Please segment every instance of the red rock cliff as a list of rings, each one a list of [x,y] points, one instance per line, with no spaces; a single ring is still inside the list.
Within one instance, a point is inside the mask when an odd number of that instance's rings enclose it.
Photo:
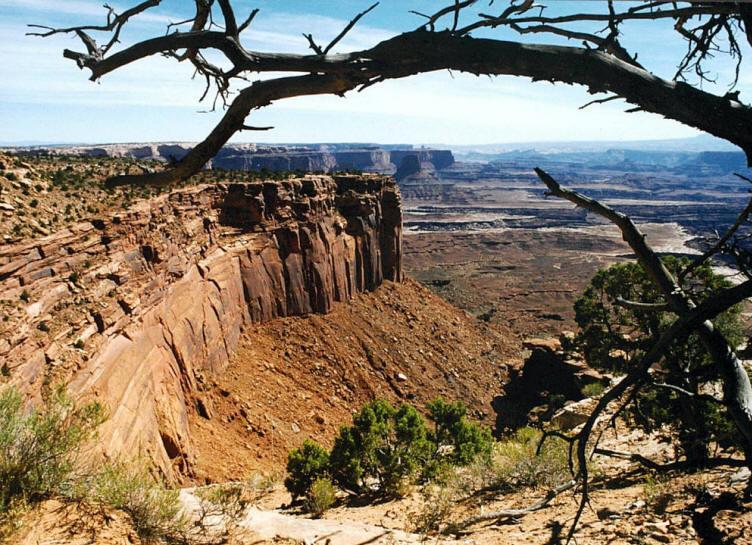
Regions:
[[[65,381],[74,395],[99,397],[108,404],[111,415],[100,432],[106,452],[152,456],[167,475],[190,474],[194,456],[187,411],[202,410],[201,390],[211,373],[221,372],[234,350],[244,325],[284,316],[329,312],[334,302],[346,300],[356,292],[375,289],[384,279],[401,280],[401,213],[399,192],[391,179],[378,176],[307,176],[295,180],[191,187],[142,203],[116,216],[85,223],[28,244],[0,247],[0,297],[11,307],[0,343],[0,359],[5,375],[31,393],[38,393],[45,385]]]

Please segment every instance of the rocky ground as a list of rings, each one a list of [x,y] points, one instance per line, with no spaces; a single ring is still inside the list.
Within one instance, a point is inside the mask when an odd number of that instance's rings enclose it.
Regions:
[[[207,400],[211,407],[206,416],[192,415],[192,427],[197,435],[199,448],[198,461],[200,478],[215,482],[244,476],[254,471],[280,471],[290,449],[298,447],[307,436],[329,445],[341,425],[349,421],[352,412],[374,397],[410,403],[421,409],[436,397],[467,403],[471,416],[492,427],[494,418],[489,392],[498,391],[506,377],[505,366],[518,364],[519,341],[506,327],[482,323],[436,296],[413,280],[384,284],[377,292],[358,295],[352,302],[337,305],[331,314],[280,319],[245,330],[240,347],[227,370],[216,380]]]
[[[349,545],[367,543],[386,545],[429,543],[449,545],[531,544],[540,545],[564,543],[566,531],[576,512],[579,496],[571,491],[556,496],[547,507],[523,516],[488,521],[458,529],[450,527],[478,514],[512,508],[524,508],[542,499],[547,493],[546,487],[527,487],[508,489],[485,488],[453,498],[441,520],[444,532],[425,532],[419,524],[440,499],[417,486],[401,499],[365,505],[349,502],[343,495],[336,506],[319,519],[301,513],[282,486],[278,484],[260,493],[249,510],[239,518],[230,543],[281,544],[312,544]],[[735,468],[706,470],[691,474],[651,473],[628,461],[596,456],[593,464],[597,468],[590,504],[585,510],[575,540],[579,545],[658,545],[662,544],[745,545],[752,543],[752,503],[739,502],[742,483]],[[97,512],[86,506],[49,501],[25,516],[25,526],[9,542],[25,545],[60,545],[64,543],[106,545],[141,543],[124,516],[116,512]],[[605,433],[601,444],[603,448],[640,453],[657,461],[669,460],[670,451],[665,442],[665,432],[649,436],[627,428],[619,421],[616,428]],[[199,505],[194,489],[185,489],[180,494],[187,513],[196,513]],[[478,477],[467,474],[468,481]]]
[[[0,232],[6,244],[43,237],[70,225],[124,209],[139,201],[164,193],[167,189],[153,188],[105,188],[104,180],[112,175],[141,173],[145,171],[164,168],[158,163],[127,158],[94,158],[63,156],[35,157],[19,157],[0,152]],[[226,180],[231,176],[248,179],[252,174],[228,174],[220,172],[205,171],[190,179],[185,185]]]

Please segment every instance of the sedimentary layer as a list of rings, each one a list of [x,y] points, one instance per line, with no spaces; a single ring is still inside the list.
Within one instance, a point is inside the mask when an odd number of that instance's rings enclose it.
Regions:
[[[195,454],[188,417],[190,411],[202,411],[202,392],[210,375],[223,371],[245,326],[279,317],[329,312],[334,302],[347,300],[357,292],[374,290],[383,280],[401,280],[401,213],[399,193],[391,179],[379,176],[309,176],[285,181],[195,186],[148,200],[118,214],[83,223],[34,242],[0,247],[0,291],[6,316],[0,346],[0,359],[5,376],[34,396],[56,383],[65,383],[76,397],[102,399],[111,413],[100,433],[104,450],[111,455],[141,455],[153,458],[167,476],[191,475]]]

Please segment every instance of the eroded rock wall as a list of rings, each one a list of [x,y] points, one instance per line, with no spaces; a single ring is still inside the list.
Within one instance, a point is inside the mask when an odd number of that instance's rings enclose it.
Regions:
[[[64,381],[76,396],[101,398],[108,406],[111,414],[101,431],[104,448],[109,454],[143,455],[153,458],[168,476],[190,475],[195,456],[188,421],[188,411],[207,411],[201,392],[213,373],[221,372],[236,346],[244,326],[286,316],[328,312],[336,301],[345,301],[357,292],[375,289],[384,279],[401,280],[401,214],[399,193],[391,179],[379,176],[307,176],[287,181],[190,187],[140,204],[120,214],[85,223],[28,244],[0,247],[0,292],[8,310],[0,350],[0,359],[5,374],[31,394],[39,394],[45,386]]]

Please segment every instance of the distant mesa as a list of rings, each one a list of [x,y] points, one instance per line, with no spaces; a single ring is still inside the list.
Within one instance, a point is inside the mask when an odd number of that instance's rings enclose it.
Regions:
[[[334,144],[288,145],[231,144],[222,148],[207,166],[218,169],[256,171],[266,170],[273,171],[328,172],[354,170],[372,173],[395,175],[398,181],[412,177],[433,177],[434,172],[454,165],[454,157],[450,150],[415,148],[409,145]],[[192,148],[194,143],[135,143],[131,144],[111,144],[92,146],[60,146],[7,148],[12,152],[22,155],[70,155],[86,157],[114,157],[171,162],[180,161]]]

